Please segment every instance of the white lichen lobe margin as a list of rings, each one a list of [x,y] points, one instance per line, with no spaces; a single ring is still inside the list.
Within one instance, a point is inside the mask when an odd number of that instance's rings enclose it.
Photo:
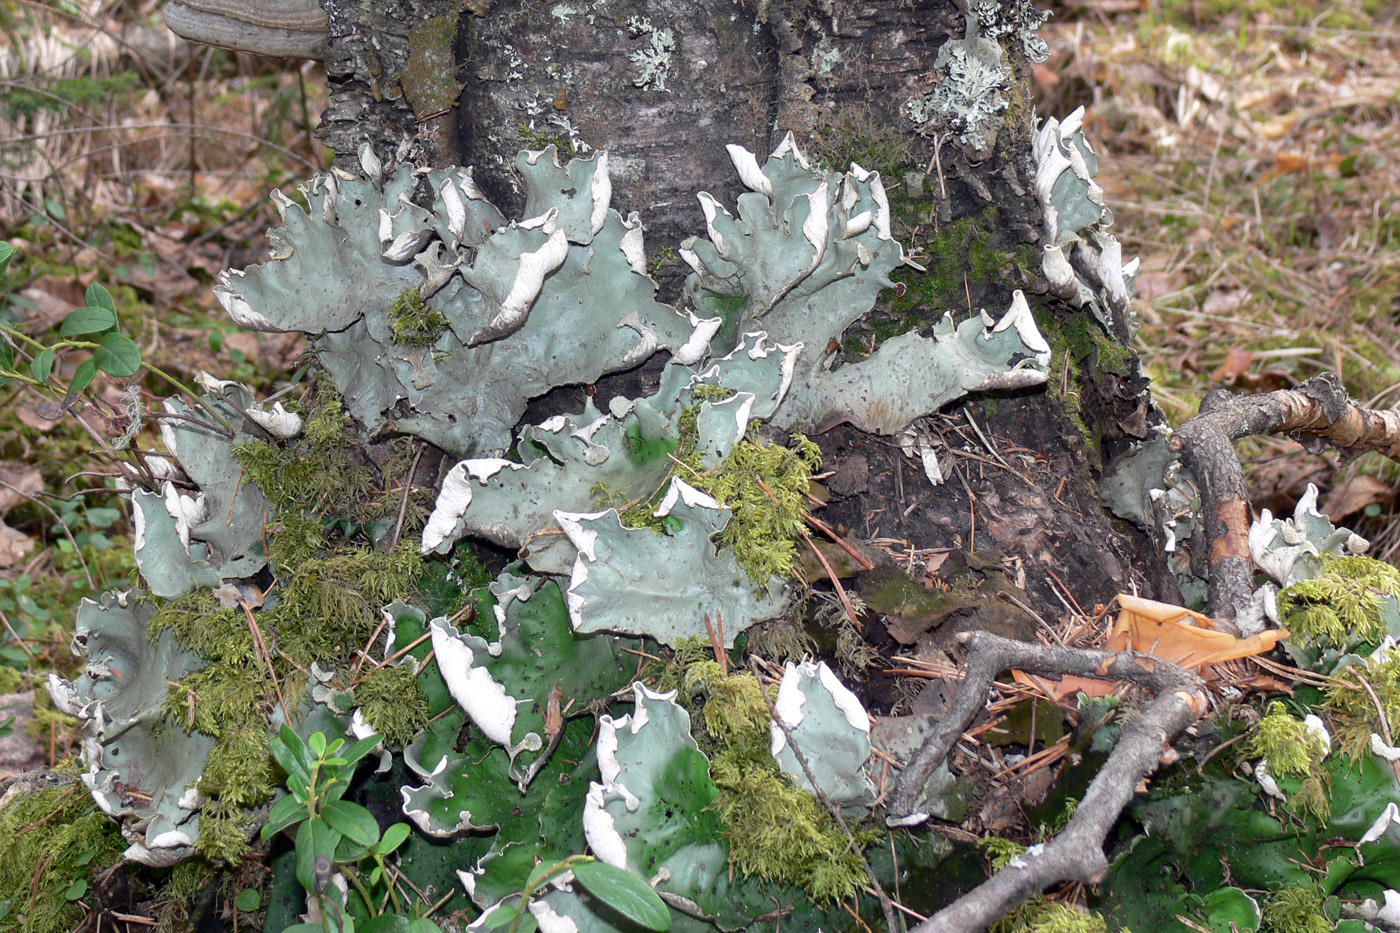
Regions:
[[[511,737],[516,718],[516,700],[508,694],[504,686],[493,679],[485,668],[473,666],[475,652],[441,619],[434,619],[430,624],[432,642],[439,668],[452,696],[489,739],[509,749],[512,744]]]

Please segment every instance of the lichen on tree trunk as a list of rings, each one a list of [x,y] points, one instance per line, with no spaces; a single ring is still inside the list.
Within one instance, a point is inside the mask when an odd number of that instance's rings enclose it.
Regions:
[[[1025,584],[1041,605],[1055,608],[1066,594],[1087,609],[1125,589],[1170,597],[1175,589],[1153,546],[1135,529],[1109,515],[1096,493],[1103,467],[1160,422],[1122,324],[1106,334],[1090,315],[1049,295],[1038,265],[1040,219],[1030,152],[1034,120],[1025,55],[1006,42],[1016,82],[991,154],[971,151],[950,134],[920,136],[904,110],[939,84],[935,65],[946,43],[963,39],[968,18],[954,0],[921,0],[903,4],[798,0],[675,2],[648,0],[550,4],[504,0],[478,16],[463,12],[458,48],[462,92],[451,115],[451,132],[423,133],[419,158],[473,165],[479,187],[510,214],[522,206],[510,154],[553,144],[565,154],[609,151],[615,207],[640,211],[663,298],[676,299],[685,270],[673,252],[685,237],[704,230],[698,190],[731,205],[741,189],[723,146],[731,142],[764,153],[789,130],[813,157],[841,170],[852,160],[885,173],[896,221],[895,235],[930,267],[927,275],[906,270],[873,313],[850,329],[844,344],[857,354],[899,331],[925,329],[945,313],[1002,312],[1018,287],[1027,292],[1038,322],[1056,350],[1049,389],[973,400],[935,420],[935,429],[979,430],[993,450],[955,460],[957,477],[935,490],[889,440],[841,427],[820,438],[830,463],[865,476],[827,511],[858,536],[902,540],[912,548],[994,548],[1026,570]],[[366,138],[385,148],[413,127],[409,96],[385,78],[405,73],[411,24],[443,12],[424,0],[391,5],[328,0],[333,35],[328,56],[334,98],[322,133],[344,159]],[[557,402],[561,411],[578,401],[567,391]],[[1021,458],[1016,469],[1005,461],[1006,450]]]

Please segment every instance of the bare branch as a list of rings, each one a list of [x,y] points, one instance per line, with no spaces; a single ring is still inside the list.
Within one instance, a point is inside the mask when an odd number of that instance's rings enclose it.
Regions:
[[[984,707],[995,677],[1012,667],[1039,674],[1064,674],[1129,681],[1151,690],[1156,698],[1124,727],[1120,739],[1064,831],[1038,851],[1032,850],[972,891],[913,929],[912,933],[974,933],[985,928],[1017,904],[1056,883],[1071,881],[1098,883],[1109,868],[1102,843],[1141,782],[1166,759],[1174,759],[1170,741],[1210,708],[1204,682],[1192,673],[1161,659],[1131,652],[1118,653],[1020,642],[979,631],[959,636],[969,645],[965,680],[949,711],[934,729],[927,743],[900,776],[889,808],[893,825],[921,822],[927,815],[914,811],[925,783],[957,740]]]
[[[1247,542],[1252,517],[1243,473],[1234,445],[1239,439],[1258,434],[1287,432],[1299,441],[1324,441],[1356,454],[1376,450],[1394,459],[1400,459],[1400,410],[1374,411],[1353,403],[1335,373],[1322,373],[1294,389],[1249,396],[1234,396],[1222,390],[1207,394],[1199,413],[1176,431],[1168,444],[1195,478],[1202,500],[1206,535],[1205,556],[1209,582],[1207,611],[1222,628],[1235,634],[1233,620],[1249,601],[1253,592],[1253,566]]]

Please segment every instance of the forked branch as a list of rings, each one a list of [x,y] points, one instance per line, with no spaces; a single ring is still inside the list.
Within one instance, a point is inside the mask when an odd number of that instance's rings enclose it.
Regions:
[[[1226,629],[1233,628],[1233,621],[1250,601],[1253,591],[1253,567],[1248,542],[1251,514],[1244,476],[1235,448],[1236,441],[1256,434],[1285,433],[1304,443],[1326,442],[1352,453],[1375,451],[1400,460],[1400,410],[1374,411],[1352,402],[1335,373],[1323,373],[1292,389],[1256,395],[1235,396],[1223,391],[1211,392],[1202,402],[1200,413],[1185,423],[1172,437],[1168,445],[1195,478],[1202,502],[1205,529],[1208,590],[1207,613]]]
[[[1156,698],[1124,726],[1118,742],[1064,831],[1041,849],[1029,852],[982,884],[913,929],[912,933],[977,933],[1024,900],[1059,882],[1099,883],[1107,872],[1108,862],[1102,848],[1105,838],[1140,784],[1165,761],[1175,757],[1169,743],[1210,708],[1204,681],[1187,670],[1164,660],[1132,652],[1120,653],[1019,642],[980,631],[959,636],[968,645],[965,679],[954,702],[896,784],[889,808],[892,824],[913,824],[927,817],[916,810],[924,785],[955,743],[982,710],[997,675],[1014,668],[1042,675],[1070,675],[1128,681],[1149,689]]]

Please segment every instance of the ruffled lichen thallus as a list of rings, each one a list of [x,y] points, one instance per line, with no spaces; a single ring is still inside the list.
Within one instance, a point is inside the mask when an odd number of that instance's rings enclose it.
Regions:
[[[203,410],[169,399],[159,483],[131,491],[141,588],[84,604],[76,644],[90,659],[83,677],[50,683],[56,704],[84,722],[84,784],[121,827],[128,857],[166,867],[196,855],[231,864],[245,854],[284,777],[268,755],[274,731],[376,734],[411,773],[399,789],[404,816],[439,848],[399,866],[405,877],[443,897],[441,865],[455,862],[462,884],[449,908],[493,909],[527,887],[535,863],[583,851],[650,880],[659,892],[727,929],[749,928],[776,907],[796,929],[834,923],[835,902],[859,898],[866,870],[813,790],[819,786],[842,810],[860,845],[871,843],[870,716],[826,664],[789,662],[776,690],[718,664],[746,628],[793,612],[795,559],[821,451],[804,434],[844,421],[887,435],[966,393],[1043,384],[1050,353],[1020,292],[1006,312],[889,336],[869,358],[843,364],[827,349],[872,306],[903,258],[878,172],[813,168],[789,136],[765,162],[736,145],[728,151],[745,189],[734,213],[702,192],[707,237],[686,239],[678,253],[691,266],[685,311],[657,301],[637,216],[612,209],[607,153],[561,162],[553,147],[518,155],[526,219],[510,221],[484,197],[467,169],[386,168],[366,150],[357,176],[338,168],[306,186],[306,209],[274,194],[284,217],[267,264],[221,275],[215,294],[237,322],[257,330],[304,332],[313,364],[285,401],[260,404],[245,387],[205,377]],[[663,351],[670,355],[652,395],[613,398],[531,424],[526,405],[560,386],[595,383]],[[563,887],[534,896],[529,908],[603,930],[595,901]],[[674,696],[637,681],[636,655],[661,655],[673,647]],[[516,556],[484,581],[467,539],[483,540]],[[630,682],[634,713],[611,715]]]

